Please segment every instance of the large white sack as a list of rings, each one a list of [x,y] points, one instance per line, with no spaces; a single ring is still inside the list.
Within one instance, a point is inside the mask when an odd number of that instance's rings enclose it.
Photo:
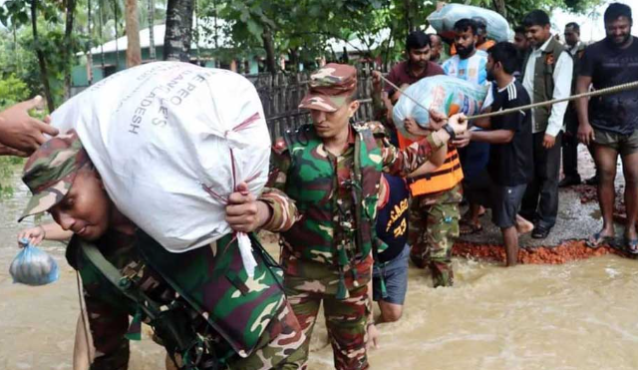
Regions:
[[[430,14],[427,19],[433,28],[440,34],[453,37],[451,34],[454,30],[454,24],[461,19],[479,19],[485,23],[487,27],[487,34],[488,38],[498,41],[509,41],[513,38],[514,34],[507,21],[503,16],[496,12],[491,10],[469,5],[459,4],[447,4],[437,11]]]
[[[393,109],[393,120],[398,130],[407,138],[414,139],[412,135],[407,132],[404,125],[405,118],[411,117],[423,128],[427,128],[430,120],[428,110],[431,109],[449,115],[457,113],[463,113],[469,116],[479,113],[486,97],[489,85],[479,85],[454,77],[441,75],[424,78],[409,86],[400,97]],[[417,101],[419,106],[407,95]],[[428,109],[424,109],[421,105]]]
[[[232,231],[225,221],[224,201],[240,181],[247,181],[252,194],[259,195],[267,179],[271,142],[260,100],[254,86],[245,78],[228,70],[210,69],[179,62],[157,62],[125,70],[99,82],[68,101],[52,114],[53,125],[64,131],[74,128],[103,179],[107,192],[121,212],[168,250],[174,252],[183,252],[209,243]]]

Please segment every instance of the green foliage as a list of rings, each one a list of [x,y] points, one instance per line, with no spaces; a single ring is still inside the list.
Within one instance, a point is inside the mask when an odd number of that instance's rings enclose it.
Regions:
[[[15,75],[11,75],[0,80],[0,111],[5,108],[18,102],[25,100],[29,97],[30,92],[28,87],[26,83],[19,79]]]

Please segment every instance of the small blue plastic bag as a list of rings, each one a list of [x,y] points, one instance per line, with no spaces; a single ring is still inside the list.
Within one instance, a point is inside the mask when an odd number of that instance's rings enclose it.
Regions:
[[[34,286],[39,286],[49,284],[59,279],[59,270],[56,261],[48,254],[42,250],[30,244],[27,239],[22,239],[20,242],[24,247],[13,260],[10,266],[10,273],[13,278],[14,283],[19,283]]]

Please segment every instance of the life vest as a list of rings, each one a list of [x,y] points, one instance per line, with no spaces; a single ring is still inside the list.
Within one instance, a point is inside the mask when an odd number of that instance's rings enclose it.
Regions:
[[[407,179],[412,196],[418,196],[436,193],[452,189],[463,180],[464,177],[458,153],[456,149],[448,149],[445,162],[432,173]],[[414,142],[398,133],[399,145],[402,150]]]

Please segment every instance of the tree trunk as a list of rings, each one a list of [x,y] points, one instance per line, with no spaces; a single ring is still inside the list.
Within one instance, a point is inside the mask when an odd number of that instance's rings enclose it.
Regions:
[[[190,59],[190,53],[192,34],[192,23],[194,8],[194,0],[168,0],[166,15],[166,30],[164,44],[164,60],[168,60],[188,62]]]
[[[505,2],[505,0],[493,0],[493,5],[494,9],[504,17],[507,18],[507,10]]]
[[[48,74],[46,62],[44,54],[38,44],[37,17],[37,8],[38,0],[31,0],[31,17],[33,37],[34,42],[36,46],[36,53],[38,61],[40,72],[41,81],[43,85],[45,97],[47,102],[47,106],[50,112],[54,112],[55,106],[49,84]]]
[[[65,31],[64,42],[65,46],[64,55],[65,64],[64,71],[64,101],[68,100],[70,98],[71,78],[71,69],[73,56],[72,53],[72,38],[74,19],[74,15],[77,2],[74,0],[66,0],[66,10]]]
[[[149,60],[155,60],[156,56],[154,28],[155,6],[155,0],[147,0],[147,16],[149,31]]]
[[[268,72],[274,75],[277,71],[277,65],[276,60],[273,40],[272,33],[269,26],[265,25],[264,27],[264,31],[262,35],[262,39],[265,51],[266,51],[266,67]]]
[[[127,40],[128,46],[126,52],[126,63],[127,69],[141,64],[142,60],[141,53],[139,31],[138,13],[137,6],[137,0],[126,0],[125,7],[126,5],[126,16],[125,16]]]
[[[118,30],[119,14],[118,8],[119,8],[118,0],[113,0],[114,19],[115,39],[115,55],[116,59],[115,63],[116,69],[115,67],[116,72],[119,68],[119,49],[118,40],[119,34]]]

